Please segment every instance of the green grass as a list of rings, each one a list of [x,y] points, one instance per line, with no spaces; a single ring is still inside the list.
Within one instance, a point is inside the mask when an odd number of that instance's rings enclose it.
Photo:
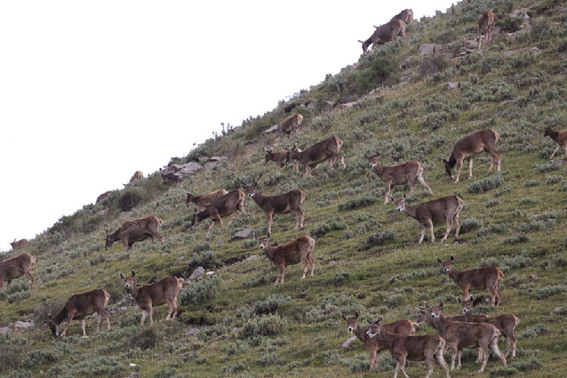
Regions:
[[[411,44],[399,41],[362,58],[360,66],[371,70],[373,57],[390,54],[405,67],[387,81],[396,85],[384,89],[379,97],[363,96],[355,107],[334,111],[325,103],[359,91],[358,69],[351,66],[297,96],[298,101],[311,100],[313,104],[303,110],[305,127],[285,144],[303,147],[334,134],[342,139],[347,168],[329,169],[325,162],[305,179],[285,166],[278,181],[273,164],[264,164],[260,133],[283,115],[284,102],[264,116],[244,121],[242,127],[209,141],[181,161],[195,160],[202,153],[231,155],[229,162],[176,185],[163,184],[154,175],[96,205],[88,205],[30,241],[27,251],[36,256],[36,290],[28,292],[24,279],[15,280],[12,289],[0,291],[0,326],[12,326],[20,318],[34,319],[35,327],[0,338],[0,371],[3,376],[114,376],[138,372],[143,376],[290,376],[392,376],[394,367],[388,353],[382,354],[377,371],[368,372],[368,353],[358,340],[346,352],[339,346],[350,336],[340,315],[360,311],[362,324],[383,314],[386,322],[416,316],[416,306],[445,299],[447,314],[455,314],[461,309],[454,299],[461,290],[442,273],[436,259],[455,255],[457,270],[496,264],[504,271],[502,307],[488,309],[491,315],[514,312],[521,320],[517,328],[519,357],[506,369],[492,357],[483,376],[511,374],[524,377],[565,376],[565,311],[566,222],[563,177],[567,177],[567,167],[561,161],[547,162],[555,143],[542,135],[545,127],[563,128],[567,120],[564,42],[567,36],[565,16],[559,11],[565,4],[554,1],[495,1],[465,3],[408,27]],[[284,286],[273,287],[278,272],[253,241],[228,241],[233,233],[249,226],[261,235],[266,232],[266,217],[252,200],[245,203],[251,217],[240,215],[230,227],[214,227],[210,236],[205,236],[208,220],[190,230],[191,210],[184,205],[186,191],[204,192],[220,188],[236,188],[236,178],[247,180],[265,171],[261,193],[274,194],[300,188],[308,194],[302,207],[308,220],[303,230],[294,230],[295,215],[275,215],[271,240],[282,244],[302,234],[317,235],[315,276],[301,281],[301,265],[288,266]],[[395,210],[394,204],[383,205],[384,186],[368,166],[363,154],[378,151],[384,166],[415,158],[425,163],[425,177],[435,194],[431,196],[419,185],[407,203],[413,204],[456,193],[466,202],[461,217],[468,224],[459,239],[440,243],[418,245],[418,222]],[[512,36],[495,35],[491,46],[483,52],[460,56],[456,50],[444,61],[426,67],[416,51],[419,44],[450,38],[474,39],[476,18],[485,9],[526,8],[539,29],[555,24],[554,32],[536,35],[524,29]],[[178,321],[165,322],[166,306],[154,308],[154,327],[139,325],[141,313],[126,296],[118,273],[136,271],[137,282],[147,283],[173,273],[187,278],[198,264],[215,271],[213,280],[185,288]],[[93,334],[97,321],[87,319],[88,340],[80,338],[80,323],[74,322],[63,340],[54,339],[45,324],[49,310],[56,313],[70,295],[102,287],[110,292],[112,331]],[[488,158],[484,153],[474,160],[474,180],[467,180],[466,168],[461,175],[461,182],[456,186],[445,173],[440,158],[447,158],[456,139],[482,128],[494,128],[501,136],[496,148],[502,155],[502,173],[487,176]],[[164,243],[139,242],[125,255],[119,242],[104,252],[104,225],[115,230],[125,219],[117,219],[126,190],[137,191],[141,201],[132,209],[131,218],[154,215],[164,219]],[[451,372],[456,377],[476,376],[475,352],[464,354],[463,370]],[[406,371],[412,376],[425,375],[425,367],[410,362]],[[446,81],[461,81],[463,88],[447,92]],[[394,187],[393,197],[400,198],[408,187]],[[435,227],[436,238],[442,238],[445,226]],[[530,56],[531,47],[539,47],[541,54]],[[418,334],[434,331],[422,324]],[[94,214],[107,207],[108,217]],[[438,366],[433,376],[443,376]],[[279,148],[278,140],[266,141]],[[243,261],[254,254],[259,259]]]

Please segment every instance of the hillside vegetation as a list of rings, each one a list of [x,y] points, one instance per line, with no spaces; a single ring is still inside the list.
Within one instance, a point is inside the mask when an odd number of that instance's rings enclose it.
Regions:
[[[506,368],[492,355],[484,374],[476,374],[476,351],[464,350],[462,369],[451,372],[453,377],[514,375],[525,377],[561,376],[567,374],[566,299],[566,220],[567,169],[562,149],[549,161],[556,144],[542,135],[545,128],[564,129],[567,124],[567,14],[564,0],[487,0],[461,3],[431,18],[417,20],[407,26],[410,43],[402,39],[385,45],[273,109],[205,142],[186,156],[173,159],[174,164],[198,160],[199,156],[228,155],[229,159],[178,184],[164,182],[158,172],[62,219],[29,243],[25,251],[37,257],[34,291],[28,291],[24,277],[13,282],[11,289],[0,291],[0,327],[12,327],[19,319],[34,321],[34,326],[0,337],[0,374],[5,377],[50,376],[175,376],[392,376],[395,364],[387,352],[383,353],[375,370],[369,371],[369,354],[357,339],[346,352],[340,346],[350,335],[341,314],[360,312],[362,326],[382,315],[387,323],[402,318],[416,319],[418,305],[445,300],[445,314],[456,314],[461,310],[455,299],[462,291],[443,273],[436,257],[444,260],[454,255],[457,270],[495,265],[504,272],[502,306],[475,308],[492,316],[508,312],[518,316],[518,356]],[[245,204],[251,216],[239,215],[230,227],[215,227],[207,238],[208,220],[191,229],[192,207],[185,207],[186,192],[203,193],[219,188],[239,188],[239,179],[249,183],[263,171],[259,190],[265,194],[277,194],[300,188],[308,194],[302,206],[307,222],[303,230],[294,230],[295,214],[275,215],[271,240],[281,244],[307,233],[315,238],[315,275],[300,281],[301,265],[288,266],[284,286],[273,287],[278,272],[252,239],[229,241],[234,233],[248,227],[258,235],[266,235],[266,216],[249,197]],[[433,197],[418,184],[409,205],[457,193],[464,201],[461,237],[440,243],[446,225],[435,227],[437,242],[419,244],[418,222],[397,211],[393,204],[383,205],[384,187],[363,156],[379,151],[381,164],[390,165],[414,159],[425,163],[425,178],[434,192]],[[133,268],[141,285],[173,274],[187,279],[199,265],[215,274],[190,284],[180,293],[180,313],[176,321],[165,321],[167,306],[154,308],[154,326],[140,326],[141,311],[125,292],[119,273],[129,274]],[[264,164],[263,146],[304,148],[331,135],[342,139],[346,168],[329,169],[327,162],[315,169],[312,177],[302,178],[287,165],[277,179],[273,163]],[[48,313],[56,314],[71,295],[102,287],[112,295],[108,309],[113,330],[94,333],[97,319],[87,319],[87,338],[81,338],[80,322],[73,322],[65,338],[54,338],[47,326]],[[448,158],[456,140],[486,127],[501,134],[495,149],[502,155],[502,172],[487,176],[488,154],[480,154],[474,161],[474,179],[468,180],[466,163],[456,186],[445,173],[441,158]],[[138,242],[125,254],[120,242],[104,251],[105,226],[114,231],[126,220],[150,215],[162,218],[164,242]],[[491,8],[500,18],[489,48],[461,55],[467,41],[476,39],[478,15]],[[262,132],[287,116],[283,109],[291,102],[310,105],[294,109],[305,116],[300,132],[284,141]],[[432,43],[444,45],[446,54],[420,55],[419,46]],[[412,376],[425,376],[426,367],[410,361],[406,370]],[[397,200],[409,189],[401,185],[392,192]],[[461,82],[459,89],[447,90],[447,82]],[[417,334],[435,332],[424,323]],[[445,376],[439,365],[432,376]],[[117,217],[123,211],[131,211],[127,217]],[[487,291],[474,291],[475,295],[488,295]],[[347,101],[349,106],[331,105]]]

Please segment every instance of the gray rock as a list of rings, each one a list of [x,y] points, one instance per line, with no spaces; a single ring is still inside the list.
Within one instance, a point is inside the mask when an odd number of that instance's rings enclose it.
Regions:
[[[191,275],[188,280],[191,281],[195,281],[201,278],[205,272],[204,268],[200,266],[199,267],[195,269]]]
[[[184,334],[187,336],[191,336],[200,332],[200,330],[196,328],[191,328]]]
[[[14,331],[9,327],[1,327],[0,330],[0,334],[5,335],[10,334]]]
[[[279,125],[277,124],[264,131],[266,133],[272,133],[277,131],[279,127]]]
[[[237,232],[232,236],[231,240],[247,239],[252,237],[253,232],[252,229],[248,228],[242,230]]]
[[[461,84],[460,82],[448,82],[447,85],[447,89],[450,90],[456,89],[460,88]]]
[[[14,326],[16,328],[28,328],[33,326],[33,322],[24,321],[20,321],[20,320],[16,322]]]

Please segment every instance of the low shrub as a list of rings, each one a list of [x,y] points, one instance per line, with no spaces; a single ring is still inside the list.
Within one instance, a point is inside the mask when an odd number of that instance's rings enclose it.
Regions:
[[[461,233],[467,233],[475,230],[480,228],[482,225],[480,221],[479,221],[475,218],[465,218],[461,223]]]
[[[242,339],[253,337],[260,335],[265,336],[272,336],[281,333],[287,328],[288,322],[286,318],[279,315],[271,315],[266,315],[256,318],[249,319],[238,331],[238,337]]]
[[[216,277],[213,277],[205,279],[190,284],[183,289],[178,296],[180,305],[196,304],[195,305],[204,303],[206,301],[215,297],[217,293],[217,287],[220,282],[220,279]]]
[[[385,230],[387,231],[379,232],[375,233],[368,236],[367,239],[367,244],[372,245],[382,245],[386,243],[395,239],[395,234],[393,231]]]
[[[291,297],[284,297],[277,294],[273,294],[269,296],[264,300],[256,302],[254,305],[254,312],[259,315],[268,314],[274,313],[279,307],[288,303],[292,301]]]
[[[501,186],[504,182],[503,176],[499,173],[472,183],[467,186],[467,192],[475,194],[476,193],[483,193]]]

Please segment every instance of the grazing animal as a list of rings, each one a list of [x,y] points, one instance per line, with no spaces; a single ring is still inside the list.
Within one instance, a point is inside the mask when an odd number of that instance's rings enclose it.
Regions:
[[[268,237],[263,238],[255,237],[259,241],[259,245],[265,254],[280,270],[274,286],[281,284],[283,285],[286,266],[301,263],[303,266],[303,273],[301,280],[305,278],[310,264],[311,268],[310,276],[313,276],[314,268],[314,258],[313,254],[315,246],[315,240],[309,236],[303,235],[294,240],[282,245],[274,246],[270,245]]]
[[[455,360],[458,356],[458,363],[457,368],[461,369],[461,357],[463,348],[475,349],[479,348],[479,353],[481,356],[481,366],[478,372],[483,373],[489,356],[488,351],[489,347],[501,361],[505,367],[507,364],[506,359],[499,350],[497,342],[500,332],[493,326],[487,323],[476,323],[451,321],[445,318],[442,313],[444,303],[442,300],[439,306],[431,306],[425,303],[426,311],[425,315],[427,323],[437,330],[445,340],[452,357],[451,370],[455,369]]]
[[[483,46],[486,47],[490,40],[495,24],[496,19],[495,14],[491,11],[486,11],[479,17],[478,24],[478,30],[479,36],[478,49],[480,50]],[[484,44],[482,37],[484,34]]]
[[[230,227],[230,225],[236,217],[239,211],[241,211],[248,216],[248,212],[245,208],[245,193],[242,191],[237,189],[231,191],[227,194],[220,197],[212,201],[204,210],[200,211],[195,207],[191,222],[191,227],[194,227],[196,224],[205,219],[211,219],[212,222],[206,235],[209,235],[215,223],[219,223],[220,227],[223,227],[222,217],[232,214],[234,214],[228,224]]]
[[[291,136],[298,132],[299,128],[302,123],[304,116],[299,113],[294,113],[287,117],[280,123],[278,128],[281,130],[282,138],[286,136]]]
[[[97,204],[104,199],[108,197],[108,196],[111,192],[112,191],[107,191],[103,193],[98,196],[96,200],[95,204]]]
[[[132,269],[132,276],[126,277],[120,272],[120,276],[125,283],[125,289],[132,295],[138,306],[143,310],[141,321],[142,326],[149,314],[150,326],[153,325],[153,307],[167,304],[169,308],[166,320],[175,319],[179,306],[177,298],[183,287],[184,279],[173,276],[168,276],[157,282],[138,286],[134,282],[135,273]]]
[[[288,164],[291,160],[293,165],[293,171],[298,171],[298,162],[291,159],[291,149],[282,148],[274,153],[272,147],[264,148],[264,152],[266,153],[265,157],[265,161],[267,164],[270,160],[276,163],[276,172],[277,176],[280,176],[281,170],[284,164]]]
[[[495,159],[497,162],[497,171],[500,172],[501,164],[501,156],[495,149],[495,145],[499,138],[499,134],[493,130],[489,129],[485,129],[465,137],[457,141],[451,154],[449,160],[442,159],[447,173],[452,178],[454,177],[453,172],[455,165],[457,166],[455,184],[459,182],[460,173],[464,160],[469,160],[469,179],[473,178],[472,172],[473,160],[474,156],[483,152],[488,152],[490,160],[490,165],[487,173],[491,173]]]
[[[485,267],[460,271],[458,271],[454,268],[453,263],[455,259],[453,255],[451,255],[449,260],[443,261],[437,257],[437,261],[443,266],[443,270],[461,289],[463,298],[469,298],[469,292],[472,290],[488,289],[493,303],[496,307],[501,303],[502,295],[499,289],[499,284],[504,276],[503,272],[498,267]]]
[[[153,244],[154,242],[154,238],[158,238],[161,242],[164,240],[158,231],[163,224],[163,220],[155,216],[148,216],[148,217],[127,221],[117,230],[112,234],[105,226],[106,236],[106,241],[105,250],[108,250],[114,242],[120,240],[124,246],[123,252],[127,252],[132,246],[136,242],[151,238]]]
[[[229,193],[224,189],[219,189],[199,196],[196,196],[188,192],[187,191],[186,206],[190,206],[191,202],[195,203],[198,207],[199,211],[201,211],[210,204],[214,200]]]
[[[402,20],[405,24],[409,24],[413,19],[413,10],[411,9],[405,9],[391,19],[392,20],[398,19]]]
[[[60,336],[64,337],[72,320],[80,320],[83,336],[87,338],[86,331],[86,316],[90,315],[96,312],[99,317],[98,324],[96,329],[97,333],[102,323],[103,319],[106,319],[107,325],[107,330],[110,331],[111,329],[109,317],[105,309],[110,298],[110,294],[105,289],[98,289],[71,296],[67,301],[63,308],[55,317],[49,316],[49,326],[54,336],[59,336],[59,324],[67,319],[67,321],[63,331]]]
[[[409,377],[404,370],[406,360],[417,361],[426,360],[429,368],[426,378],[430,377],[435,367],[434,358],[437,358],[438,362],[445,369],[447,378],[450,378],[449,369],[446,362],[443,357],[443,353],[445,348],[445,341],[442,336],[430,334],[417,336],[402,335],[394,333],[386,329],[382,324],[383,319],[381,315],[378,320],[372,324],[366,333],[371,339],[375,338],[390,351],[391,356],[397,361],[394,376],[396,378],[400,369],[405,377]]]
[[[273,196],[265,196],[257,191],[258,187],[257,181],[261,178],[262,173],[250,186],[240,180],[242,186],[248,194],[266,214],[268,226],[267,234],[268,238],[271,234],[271,228],[274,214],[286,214],[292,211],[296,214],[296,224],[294,229],[302,228],[304,223],[304,214],[301,207],[306,195],[304,191],[300,190],[293,190],[287,193]]]
[[[446,241],[453,225],[453,220],[456,224],[455,238],[458,238],[461,224],[460,217],[460,213],[464,206],[461,198],[455,195],[445,197],[434,200],[424,202],[415,206],[410,206],[405,203],[406,196],[404,192],[404,196],[401,200],[396,200],[391,197],[390,199],[394,202],[398,211],[404,212],[411,217],[417,220],[420,226],[421,232],[421,236],[418,243],[422,243],[424,239],[425,229],[428,228],[430,232],[431,242],[433,243],[435,240],[433,229],[433,224],[444,222],[447,224],[447,229],[445,234],[441,241],[442,242]]]
[[[349,332],[354,333],[357,338],[363,343],[370,354],[370,369],[376,367],[380,352],[387,348],[376,338],[369,337],[366,330],[363,329],[358,323],[359,312],[357,310],[352,317],[347,317],[341,314],[342,318],[347,322]],[[409,335],[415,335],[415,323],[405,319],[388,324],[382,326],[388,330],[388,331],[396,334]]]
[[[487,317],[483,315],[473,315],[472,310],[473,296],[471,295],[468,300],[463,301],[459,299],[459,303],[463,305],[462,309],[465,315],[466,322],[484,322],[495,326],[506,339],[507,347],[504,357],[508,359],[508,355],[511,351],[511,358],[516,358],[516,347],[517,341],[514,335],[514,331],[519,322],[519,318],[512,314],[503,314],[493,317]]]
[[[398,35],[401,35],[409,41],[409,37],[406,35],[405,30],[406,25],[413,20],[413,11],[410,9],[405,9],[395,16],[387,23],[378,27],[374,26],[376,30],[374,32],[367,40],[364,41],[358,40],[362,44],[363,54],[367,52],[369,46],[372,45],[372,51],[377,45],[392,41],[396,41]]]
[[[415,323],[420,324],[426,322],[427,318],[427,310],[423,307],[418,307],[418,316]],[[468,322],[466,315],[457,315],[455,316],[449,316],[445,318],[448,320],[458,322]],[[478,348],[477,351],[477,358],[475,363],[480,363],[482,359],[482,354]],[[478,318],[480,323],[480,318],[487,318],[487,315],[473,315]]]
[[[129,183],[131,183],[137,180],[141,180],[143,179],[143,175],[142,171],[136,171],[131,178],[130,177]]]
[[[391,166],[381,166],[378,160],[379,152],[372,156],[363,155],[370,161],[370,167],[373,167],[374,171],[382,181],[384,184],[386,189],[384,205],[389,202],[392,186],[402,185],[407,183],[410,187],[409,196],[415,191],[415,182],[416,180],[429,191],[429,193],[433,195],[432,190],[423,178],[424,165],[418,161],[412,160],[402,164]]]
[[[303,168],[303,176],[310,175],[311,169],[316,167],[319,164],[328,160],[329,160],[329,166],[332,168],[334,164],[335,160],[339,159],[344,169],[346,166],[343,156],[339,153],[343,143],[342,140],[337,137],[330,137],[311,146],[303,151],[298,148],[296,144],[291,150],[291,159],[301,161]]]
[[[28,284],[29,290],[33,290],[33,268],[37,258],[27,253],[23,253],[15,257],[0,262],[0,289],[2,289],[5,281],[7,282],[7,289],[10,289],[11,281],[24,275],[28,278]]]
[[[9,244],[11,245],[13,250],[22,249],[26,247],[28,242],[28,240],[26,239],[21,239],[17,241],[14,238],[14,241]]]
[[[551,161],[556,152],[562,147],[564,148],[564,149],[567,156],[567,130],[559,131],[554,131],[551,127],[547,127],[544,132],[544,136],[548,136],[555,141],[558,145],[550,157]]]

